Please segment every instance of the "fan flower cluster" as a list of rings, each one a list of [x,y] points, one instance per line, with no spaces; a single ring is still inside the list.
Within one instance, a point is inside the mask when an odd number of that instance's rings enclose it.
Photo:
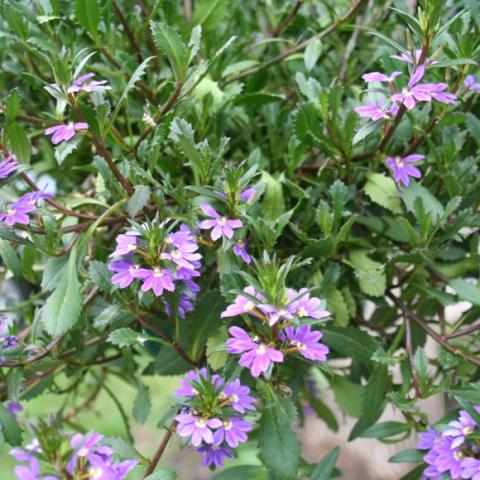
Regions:
[[[478,423],[466,410],[461,410],[457,420],[451,421],[442,432],[436,430],[429,426],[426,432],[419,433],[420,440],[417,444],[417,448],[421,450],[428,450],[423,460],[429,465],[423,473],[426,478],[439,479],[446,475],[453,479],[465,479],[480,480],[480,460],[478,456],[479,449],[478,434]],[[480,414],[480,405],[476,405],[475,410]]]
[[[228,353],[241,355],[239,361],[240,366],[249,369],[252,376],[257,377],[269,370],[273,363],[283,363],[285,355],[292,353],[297,353],[308,360],[317,361],[326,361],[329,351],[328,347],[319,342],[322,336],[321,332],[313,330],[310,324],[304,324],[297,327],[291,326],[307,320],[319,320],[329,316],[330,312],[323,309],[321,299],[310,296],[308,289],[304,288],[297,291],[287,288],[285,302],[281,305],[273,305],[266,302],[266,297],[255,290],[254,286],[247,286],[244,290],[244,295],[238,295],[232,304],[221,314],[222,318],[248,315],[261,321],[264,326],[268,325],[271,329],[256,333],[253,337],[240,327],[234,326],[230,327],[229,332],[232,337],[227,340]]]
[[[23,225],[28,225],[30,222],[30,218],[29,214],[37,210],[39,201],[50,197],[50,195],[44,192],[37,191],[35,192],[30,192],[22,196],[13,203],[6,206],[0,211],[0,222],[2,222],[8,226],[12,226],[16,224]]]
[[[181,413],[176,416],[177,425],[176,430],[179,436],[189,439],[190,444],[195,447],[197,452],[203,454],[203,465],[212,468],[222,468],[225,458],[234,459],[233,450],[249,439],[247,434],[252,428],[252,424],[245,419],[246,411],[255,411],[254,398],[250,395],[250,389],[240,383],[239,379],[225,384],[222,378],[217,375],[210,375],[204,367],[201,371],[189,371],[180,382],[180,388],[176,390],[175,394],[181,407]]]
[[[165,291],[172,292],[180,285],[179,311],[181,316],[193,309],[192,302],[199,291],[199,286],[193,279],[199,276],[201,254],[197,253],[198,245],[194,234],[187,225],[182,224],[176,232],[165,232],[162,225],[156,230],[160,237],[156,236],[154,231],[150,232],[146,229],[129,231],[125,234],[118,235],[116,239],[116,249],[110,256],[113,260],[107,267],[114,272],[112,283],[124,289],[136,281],[141,281],[141,289],[144,293],[150,290],[159,298]],[[170,306],[166,305],[168,314],[171,312]]]
[[[124,480],[129,472],[138,464],[137,460],[126,460],[118,462],[114,460],[112,448],[101,444],[103,436],[97,433],[90,433],[86,435],[76,434],[72,436],[70,444],[73,451],[66,466],[66,471],[70,478],[81,478],[87,480]],[[23,449],[17,448],[11,449],[10,454],[23,465],[16,466],[14,470],[17,480],[58,480],[59,477],[50,475],[42,476],[42,471],[40,460],[44,458],[38,440],[34,439],[32,443]]]
[[[85,93],[99,92],[111,89],[106,80],[96,81],[91,79],[96,75],[93,73],[88,73],[73,80],[72,86],[62,86],[55,83],[46,88],[49,93],[56,98],[61,100],[65,100],[64,96]],[[69,141],[75,136],[78,131],[86,131],[89,127],[88,123],[84,122],[69,122],[65,124],[54,125],[46,129],[44,133],[47,135],[52,135],[51,141],[55,145],[65,141]]]

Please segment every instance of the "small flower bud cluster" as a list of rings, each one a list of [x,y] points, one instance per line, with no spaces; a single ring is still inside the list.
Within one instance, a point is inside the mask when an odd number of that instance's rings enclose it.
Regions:
[[[229,331],[232,336],[227,342],[228,353],[241,355],[239,363],[242,367],[249,368],[252,376],[257,377],[269,370],[274,362],[283,363],[285,355],[292,353],[298,353],[305,358],[314,361],[325,361],[329,352],[328,347],[318,342],[322,336],[321,332],[313,330],[309,324],[304,324],[297,327],[291,326],[309,320],[320,320],[330,315],[329,311],[323,310],[321,299],[310,296],[308,289],[303,288],[298,291],[287,289],[284,303],[280,305],[272,305],[266,302],[266,297],[255,290],[254,286],[249,286],[244,289],[244,295],[238,295],[232,304],[221,314],[222,318],[246,315],[259,320],[265,325],[272,327],[267,336],[267,331],[252,336],[240,327],[236,326],[231,327]]]
[[[176,416],[178,435],[189,439],[190,444],[195,447],[197,452],[203,454],[203,465],[212,468],[222,468],[225,458],[234,459],[233,450],[248,440],[247,434],[252,428],[252,424],[245,419],[246,411],[255,411],[254,398],[250,396],[250,389],[240,383],[239,379],[225,384],[222,378],[217,375],[210,375],[205,368],[198,371],[189,371],[181,381],[181,387],[175,392],[182,409],[180,414]]]
[[[469,479],[476,480],[480,479],[480,443],[478,439],[478,423],[466,410],[461,410],[457,420],[452,421],[439,431],[429,426],[426,432],[419,433],[420,440],[417,444],[417,448],[421,450],[428,450],[423,459],[429,465],[424,471],[424,478],[442,479],[446,475],[452,479]],[[480,405],[476,405],[475,410],[480,414]]]

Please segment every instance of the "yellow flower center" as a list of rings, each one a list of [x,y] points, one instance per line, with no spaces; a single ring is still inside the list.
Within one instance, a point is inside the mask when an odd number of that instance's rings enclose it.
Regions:
[[[162,270],[159,267],[155,267],[154,270],[154,275],[155,277],[159,277],[163,275],[163,274]]]
[[[304,343],[296,341],[295,341],[293,342],[292,342],[299,350],[303,351],[307,349],[307,347]]]
[[[402,167],[404,166],[404,162],[403,162],[401,157],[397,156],[396,158],[395,156],[395,162],[398,167]]]
[[[135,264],[130,267],[129,266],[128,272],[131,274],[135,273],[138,269],[139,271],[140,265]]]
[[[454,453],[454,455],[455,459],[459,460],[463,458],[463,453],[460,451],[458,451]]]
[[[136,248],[136,243],[129,243],[127,246],[127,250],[130,251],[134,251]]]
[[[265,344],[260,344],[257,349],[256,352],[257,354],[262,355],[266,353],[267,347]]]
[[[308,316],[308,312],[302,307],[300,307],[297,312],[297,315],[302,318],[303,317],[304,317]]]
[[[473,433],[474,429],[470,426],[466,427],[462,430],[462,431],[464,435],[469,435]]]
[[[173,258],[177,259],[181,257],[181,253],[177,250],[176,250],[171,253],[171,254]]]
[[[231,430],[233,427],[233,423],[229,421],[226,421],[222,424],[224,425],[224,429],[227,430]]]
[[[205,420],[201,419],[197,419],[199,420],[196,420],[195,425],[198,428],[203,428],[207,425],[206,424]]]
[[[218,221],[219,224],[221,225],[225,225],[227,221],[226,217],[221,217]]]
[[[17,211],[13,208],[8,208],[7,210],[7,214],[10,215],[14,215],[16,212]]]
[[[402,94],[406,97],[410,97],[414,94],[406,87],[402,90]]]
[[[84,447],[83,447],[78,451],[77,456],[81,457],[85,457],[88,454],[89,450]]]
[[[246,245],[245,244],[243,240],[238,240],[237,243],[237,247],[238,245],[241,249],[242,248]]]
[[[91,478],[96,479],[101,478],[102,474],[103,474],[103,470],[97,467],[91,467],[88,472],[90,477]]]
[[[255,304],[251,301],[249,301],[245,304],[244,308],[246,311],[250,311],[254,309],[255,308]]]

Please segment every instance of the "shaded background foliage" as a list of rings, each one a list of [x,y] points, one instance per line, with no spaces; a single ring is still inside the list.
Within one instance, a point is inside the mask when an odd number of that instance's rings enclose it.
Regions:
[[[149,395],[141,377],[180,375],[190,368],[180,352],[138,342],[138,336],[124,338],[116,329],[130,325],[140,332],[138,311],[127,309],[118,292],[112,291],[106,264],[115,237],[129,217],[176,216],[194,224],[204,186],[219,186],[224,166],[255,170],[256,199],[244,217],[249,230],[251,254],[261,260],[266,252],[283,264],[294,255],[298,266],[289,273],[288,286],[308,286],[324,299],[333,319],[324,326],[324,340],[331,350],[329,368],[313,369],[322,388],[333,388],[341,412],[358,420],[349,438],[399,439],[424,428],[427,420],[416,401],[440,394],[478,403],[478,317],[480,301],[478,282],[478,192],[477,153],[480,135],[477,95],[462,89],[466,75],[477,71],[480,7],[473,0],[441,2],[368,1],[227,2],[223,0],[173,1],[2,1],[0,16],[2,116],[2,147],[11,150],[28,170],[0,189],[5,202],[25,191],[25,177],[54,190],[65,211],[53,206],[40,210],[42,233],[31,229],[27,241],[0,225],[3,281],[13,276],[22,287],[22,301],[5,299],[5,311],[14,312],[23,343],[36,346],[33,353],[20,349],[3,358],[16,364],[0,373],[2,399],[26,402],[49,392],[68,395],[56,418],[76,426],[77,408],[93,408],[92,394],[109,385],[108,378],[117,375],[138,390],[132,418],[145,423],[155,395]],[[434,81],[444,81],[461,97],[457,107],[427,103],[404,115],[390,136],[388,122],[372,124],[359,119],[353,109],[377,93],[366,91],[360,75],[373,70],[392,72],[400,65],[389,55],[426,46],[439,63],[428,71]],[[229,251],[206,250],[201,285],[206,291],[175,340],[197,365],[233,369],[234,361],[216,347],[226,340],[225,323],[218,318],[233,289],[244,288],[241,270],[248,271]],[[83,59],[86,68],[113,87],[106,95],[96,93],[64,114],[67,122],[73,114],[89,121],[90,134],[54,148],[43,129],[59,122],[66,106],[54,101],[44,87],[54,82],[66,85]],[[312,391],[307,380],[312,372],[299,362],[274,381],[275,395],[289,406],[281,428],[290,429],[305,402],[335,431],[339,420]],[[422,179],[406,188],[394,184],[384,157],[412,153],[423,153]],[[276,438],[277,452],[261,440],[270,430],[265,416],[263,425],[245,448],[254,449],[260,437],[260,456],[277,476],[283,463],[278,451],[297,451],[295,435]],[[296,478],[296,462],[305,478],[327,478],[305,463],[295,454],[285,478]],[[146,309],[150,326],[156,322],[173,337],[180,331],[153,309]],[[403,413],[404,422],[377,423],[387,402]],[[463,301],[462,314],[446,322],[446,309]],[[40,312],[52,290],[59,300]],[[417,452],[393,460],[420,461]],[[414,19],[419,5],[427,12],[419,22]],[[435,347],[426,352],[427,338],[435,340]],[[210,309],[213,297],[222,305]],[[93,218],[71,215],[72,210]],[[113,343],[105,340],[116,330]],[[422,467],[408,478],[418,478]],[[257,478],[268,478],[261,468]]]

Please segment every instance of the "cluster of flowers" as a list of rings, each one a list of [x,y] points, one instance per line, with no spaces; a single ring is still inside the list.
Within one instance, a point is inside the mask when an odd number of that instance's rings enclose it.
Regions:
[[[263,373],[268,371],[274,362],[283,363],[285,355],[297,352],[306,359],[314,361],[326,361],[329,351],[328,347],[318,341],[323,337],[321,332],[312,330],[311,325],[306,324],[295,327],[290,325],[308,319],[319,320],[330,315],[328,311],[322,309],[322,303],[319,298],[311,297],[307,289],[303,288],[298,291],[287,289],[285,305],[276,306],[265,303],[265,296],[256,291],[253,286],[247,286],[244,290],[245,295],[238,295],[232,304],[221,314],[222,318],[233,317],[246,314],[258,319],[272,327],[272,338],[269,339],[259,334],[252,337],[242,328],[235,326],[230,327],[229,332],[232,336],[227,342],[228,353],[241,355],[238,363],[243,367],[250,369],[252,376],[258,377]]]
[[[248,440],[247,434],[252,428],[252,424],[244,418],[246,412],[256,410],[254,405],[255,399],[250,395],[250,389],[240,383],[239,379],[227,384],[217,375],[210,375],[205,368],[200,370],[188,372],[180,382],[180,388],[176,390],[175,394],[181,407],[181,412],[175,417],[177,422],[176,430],[179,436],[188,438],[191,445],[195,447],[197,452],[203,454],[203,465],[212,468],[222,468],[225,458],[234,459],[233,450]]]
[[[86,435],[74,434],[70,442],[73,453],[66,466],[66,471],[70,478],[79,478],[91,480],[124,480],[129,472],[138,464],[137,460],[126,460],[119,462],[114,461],[111,448],[100,443],[104,436],[97,433],[91,433]],[[41,468],[39,460],[42,456],[42,451],[37,439],[23,449],[13,449],[9,452],[18,462],[27,463],[15,467],[14,472],[18,480],[58,480],[58,476],[41,476]]]
[[[9,334],[8,329],[9,326],[7,320],[0,320],[0,350],[8,349],[13,347],[19,344],[19,340],[17,336]]]
[[[397,116],[401,108],[408,110],[414,109],[417,102],[429,102],[433,100],[446,104],[456,104],[457,95],[446,91],[448,85],[444,83],[420,83],[424,77],[427,66],[436,63],[426,58],[421,64],[421,50],[415,50],[415,61],[411,54],[392,55],[393,58],[413,66],[412,73],[406,86],[399,91],[395,85],[395,79],[403,74],[399,71],[395,71],[389,75],[379,72],[366,73],[362,77],[366,83],[378,82],[388,84],[390,95],[388,100],[378,103],[370,101],[365,105],[355,108],[356,113],[363,118],[369,118],[375,122],[381,119],[392,119]],[[395,181],[408,186],[410,182],[410,177],[421,178],[421,171],[410,164],[424,159],[424,155],[414,154],[402,158],[401,156],[387,157],[386,162],[388,167],[392,170]],[[464,85],[468,88],[474,89],[475,82],[473,78],[469,78]]]
[[[424,477],[439,480],[449,474],[448,478],[480,480],[480,446],[478,441],[479,425],[476,421],[468,412],[461,410],[457,420],[450,422],[441,433],[429,426],[426,432],[419,433],[420,440],[417,444],[417,448],[421,450],[428,450],[423,460],[429,465],[424,471]],[[475,410],[480,414],[480,405],[476,405]]]
[[[234,230],[239,229],[243,227],[243,222],[239,219],[231,219],[221,215],[209,204],[201,204],[200,208],[202,212],[208,219],[199,222],[198,227],[203,230],[211,230],[210,236],[213,241],[223,238],[227,240],[232,240],[235,234]],[[242,259],[247,264],[251,263],[251,258],[247,251],[247,241],[243,238],[241,239],[236,239],[232,248],[234,254]],[[247,202],[254,196],[256,192],[254,188],[250,187],[242,191],[239,196],[240,201]],[[227,196],[222,192],[216,192],[216,194],[220,199],[225,200]]]
[[[61,86],[54,84],[50,85],[51,89],[50,90],[57,99],[63,95],[71,95],[83,93],[90,93],[98,91],[103,91],[111,89],[106,80],[98,81],[90,80],[96,75],[92,73],[88,73],[74,80],[73,84],[67,87]],[[86,122],[69,122],[66,124],[60,124],[50,127],[45,130],[45,135],[52,135],[52,143],[55,145],[65,141],[71,140],[75,135],[77,131],[83,131],[88,130],[89,126]]]
[[[109,256],[114,260],[107,267],[115,273],[112,277],[112,283],[124,289],[137,280],[142,281],[141,290],[145,292],[152,290],[155,296],[160,297],[164,291],[173,292],[179,283],[182,288],[180,294],[178,307],[180,316],[184,318],[185,312],[193,310],[193,302],[200,289],[194,278],[200,276],[199,272],[201,255],[197,253],[198,245],[194,234],[187,225],[182,224],[176,232],[166,233],[161,240],[153,246],[139,231],[131,230],[124,234],[118,235],[116,239],[117,245],[115,251]],[[166,304],[167,313],[171,313],[170,305]],[[160,227],[164,226],[165,222]]]

